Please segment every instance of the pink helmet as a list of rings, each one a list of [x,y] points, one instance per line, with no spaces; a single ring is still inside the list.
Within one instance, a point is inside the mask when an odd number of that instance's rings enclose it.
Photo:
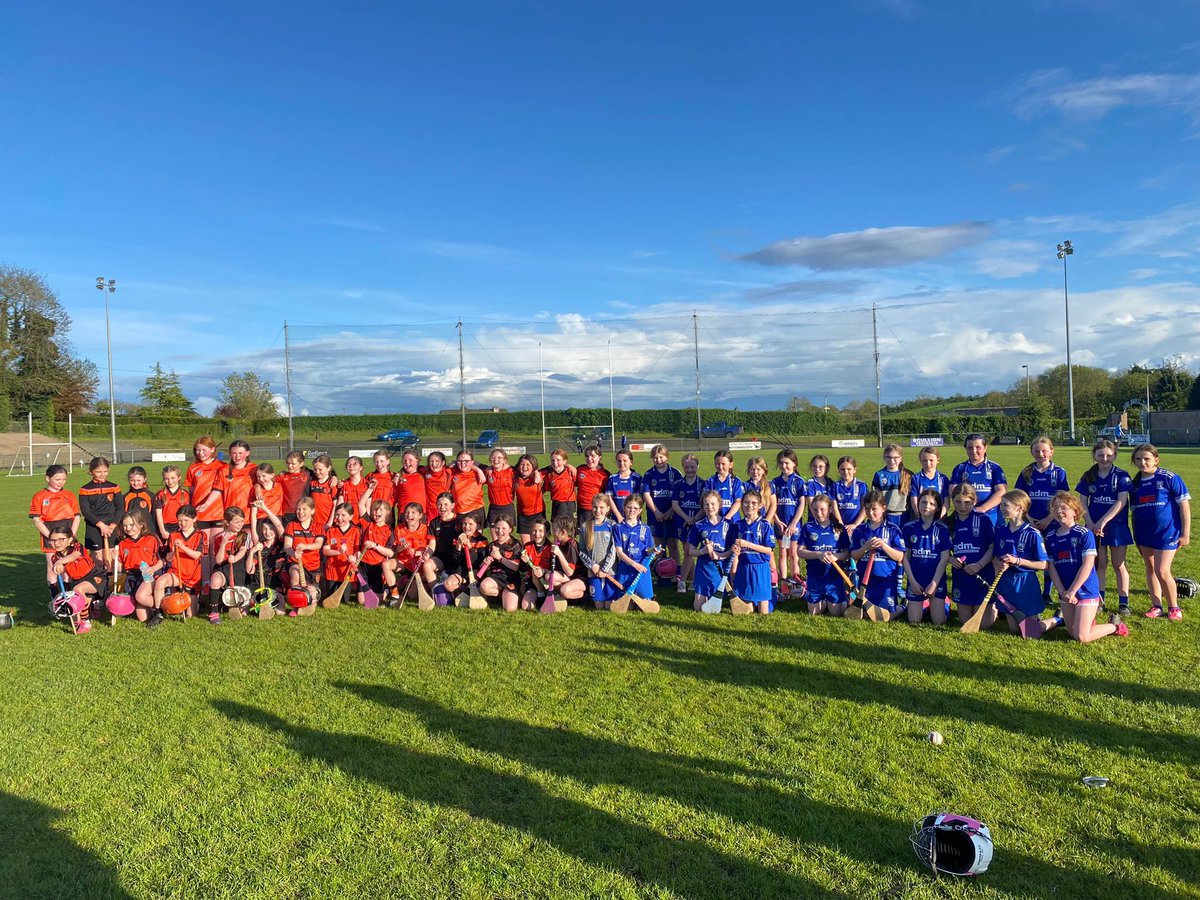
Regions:
[[[988,827],[977,820],[948,812],[932,813],[915,823],[910,839],[918,857],[936,873],[966,876],[981,874],[988,869],[993,855],[993,844]]]
[[[678,573],[678,566],[675,560],[665,557],[656,562],[655,570],[658,577],[667,580],[674,579]]]
[[[134,610],[134,604],[129,594],[117,593],[109,596],[105,602],[106,609],[113,615],[120,616],[127,616],[133,614]]]

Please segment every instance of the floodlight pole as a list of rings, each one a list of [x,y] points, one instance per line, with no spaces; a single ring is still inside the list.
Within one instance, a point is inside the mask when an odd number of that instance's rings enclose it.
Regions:
[[[542,363],[542,345],[539,340],[538,347],[539,375],[540,398],[541,410],[541,421],[543,441],[543,454],[548,452],[546,432],[545,402],[544,399],[544,371]]]
[[[877,331],[876,306],[873,302],[872,307],[872,321],[875,379],[877,410],[877,427],[879,448],[883,449],[882,409],[881,405],[880,360]]]
[[[295,443],[293,413],[291,368],[289,336],[289,329],[287,320],[285,320],[283,327],[285,354],[285,367],[286,399],[288,426],[288,448],[289,452],[295,449]]]
[[[611,339],[608,340],[608,360],[610,399],[610,448],[615,450],[616,446],[615,427],[615,417],[612,362],[611,345]]]
[[[462,443],[462,449],[466,451],[467,445],[466,412],[465,397],[465,374],[463,344],[463,323],[460,317],[457,323],[460,379],[460,404]]]
[[[105,308],[108,378],[110,401],[110,426],[112,465],[118,464],[117,455],[115,412],[115,401],[109,304],[109,295],[115,292],[116,279],[106,280],[102,277],[97,277],[95,287],[104,295]]]
[[[693,337],[694,343],[695,377],[697,434],[698,446],[703,450],[703,443],[701,401],[700,360],[698,338],[698,315],[694,309],[693,316]]]
[[[1067,273],[1067,257],[1074,253],[1071,241],[1067,240],[1057,245],[1057,257],[1063,261],[1065,325],[1068,395],[1069,431],[1069,438],[1072,445],[1076,444],[1076,432],[1073,387],[1073,376],[1071,360],[1069,304]]]
[[[1031,398],[1029,365],[1021,365],[1024,372],[1026,391],[1027,400]]]

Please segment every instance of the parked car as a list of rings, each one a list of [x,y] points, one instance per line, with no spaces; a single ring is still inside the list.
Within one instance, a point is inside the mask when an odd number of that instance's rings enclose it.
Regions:
[[[724,421],[720,421],[703,426],[703,430],[693,429],[693,437],[720,437],[729,438],[743,433],[745,427],[738,425],[731,425]]]
[[[411,430],[405,429],[392,429],[377,436],[376,440],[383,442],[388,442],[397,441],[416,436]]]
[[[405,450],[412,449],[420,444],[420,440],[419,436],[409,430],[398,438],[391,440],[385,449],[392,453],[401,452]]]
[[[500,431],[493,429],[490,429],[482,431],[476,441],[472,442],[473,447],[480,449],[490,449],[495,447],[500,441]]]

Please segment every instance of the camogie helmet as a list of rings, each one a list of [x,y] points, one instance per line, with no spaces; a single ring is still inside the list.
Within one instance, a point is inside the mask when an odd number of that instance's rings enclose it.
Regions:
[[[674,559],[664,557],[657,562],[655,566],[655,573],[660,579],[667,580],[673,580],[678,575],[678,566]]]
[[[54,618],[69,623],[74,631],[86,616],[89,608],[89,601],[85,595],[77,591],[62,591],[51,600],[49,606],[49,611]]]
[[[910,840],[919,859],[936,873],[964,876],[974,876],[987,871],[993,856],[993,845],[989,828],[977,820],[947,812],[929,814],[914,824]]]
[[[191,605],[191,596],[185,591],[178,589],[167,593],[162,597],[161,608],[163,613],[169,615],[182,615],[190,609]]]

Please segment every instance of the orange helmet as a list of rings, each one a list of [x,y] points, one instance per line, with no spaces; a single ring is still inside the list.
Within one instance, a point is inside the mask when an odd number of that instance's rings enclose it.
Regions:
[[[164,613],[170,615],[182,615],[190,609],[191,605],[191,598],[189,594],[181,590],[177,590],[170,593],[165,594],[162,600],[161,607]]]

